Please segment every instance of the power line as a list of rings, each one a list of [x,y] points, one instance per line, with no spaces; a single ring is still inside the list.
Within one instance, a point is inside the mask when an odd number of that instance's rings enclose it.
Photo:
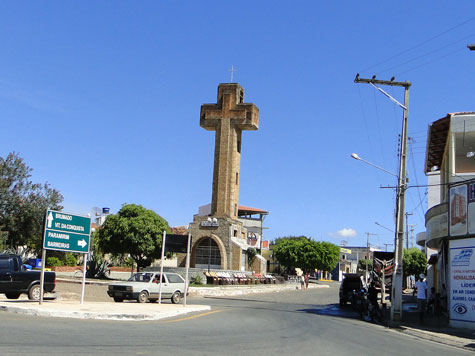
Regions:
[[[469,22],[474,20],[475,18],[471,18],[467,20],[448,29],[430,38],[419,43],[388,58],[382,61],[363,70],[360,72],[364,72],[370,69],[374,68],[391,60],[400,56],[405,53],[406,53],[423,45],[435,39],[440,37],[445,34],[455,29],[464,25]]]
[[[358,92],[360,99],[360,105],[363,116],[365,127],[366,132],[368,141],[370,148],[371,152],[373,150],[372,145],[371,138],[369,132],[368,124],[366,114],[364,108],[363,101],[360,88],[358,86]]]
[[[438,52],[442,51],[447,48],[452,46],[457,43],[462,42],[466,42],[466,39],[475,36],[472,34],[467,36],[466,36],[459,40],[451,43],[445,46],[437,47],[437,48],[433,50],[420,55],[401,63],[395,65],[386,69],[380,71],[375,74],[379,74],[390,71],[394,69],[415,61],[419,59],[423,58]]]
[[[411,157],[412,165],[414,170],[414,174],[417,186],[418,184],[419,186],[417,171],[415,165],[414,155],[413,154],[411,142],[415,142],[410,139],[409,140],[409,150]],[[419,200],[420,203],[422,200],[419,189],[417,189]],[[421,206],[422,212],[422,216],[424,216],[424,212],[423,209],[422,204],[418,204]]]
[[[402,75],[419,68],[425,66],[429,64],[447,57],[454,54],[458,54],[456,53],[463,51],[461,50],[466,50],[466,48],[462,48],[458,50],[439,57],[429,61],[423,63],[419,65],[409,69],[403,72],[397,73],[397,75]]]

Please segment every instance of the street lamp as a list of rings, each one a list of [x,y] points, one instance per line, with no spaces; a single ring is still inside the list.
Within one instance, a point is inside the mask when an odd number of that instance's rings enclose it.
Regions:
[[[405,192],[407,188],[406,171],[405,154],[401,156],[399,175],[397,175],[359,157],[356,153],[352,153],[351,157],[357,160],[359,160],[398,178],[398,185],[396,193],[397,197],[396,202],[396,223],[394,260],[395,262],[395,266],[393,274],[392,287],[391,312],[391,321],[400,321],[402,318],[402,269],[403,251],[404,229],[404,222],[403,218],[404,214],[404,210]],[[403,129],[404,143],[407,139],[407,105],[405,107]],[[408,100],[407,88],[406,87],[405,102],[407,104]],[[402,146],[406,149],[406,144]]]
[[[208,258],[208,273],[210,272],[211,256],[211,242],[212,238],[210,235],[209,239],[209,243]],[[217,226],[218,222],[219,221],[215,218],[208,217],[207,219],[208,225],[213,227]]]
[[[375,222],[375,224],[393,233],[395,233],[394,230],[391,229],[386,227],[386,226],[383,225],[377,222]]]
[[[396,177],[398,177],[397,175],[385,169],[370,162],[365,160],[358,155],[359,154],[353,153],[350,155],[353,159],[361,161],[378,169],[383,171]]]

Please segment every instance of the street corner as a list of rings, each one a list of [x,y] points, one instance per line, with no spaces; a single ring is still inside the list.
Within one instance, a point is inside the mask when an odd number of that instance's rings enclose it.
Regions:
[[[420,328],[405,326],[399,326],[399,331],[407,335],[434,342],[471,351],[475,351],[475,334],[471,333],[466,330],[462,330],[458,331],[452,328],[451,329],[447,328],[440,330],[427,330]]]
[[[207,311],[211,310],[211,307],[206,305],[181,305],[167,304],[145,303],[144,304],[131,302],[118,303],[100,302],[88,302],[81,304],[76,301],[45,301],[40,306],[39,301],[19,300],[13,301],[0,301],[0,311],[34,316],[64,318],[106,320],[133,321],[148,321],[164,319],[186,314]]]

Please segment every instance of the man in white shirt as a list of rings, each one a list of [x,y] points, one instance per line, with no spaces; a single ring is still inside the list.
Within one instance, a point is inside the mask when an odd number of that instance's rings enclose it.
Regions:
[[[427,290],[428,288],[426,283],[424,280],[425,276],[424,274],[420,274],[419,279],[415,284],[417,291],[417,297],[419,312],[419,317],[420,323],[422,323],[424,318],[424,313],[426,304],[427,296]]]

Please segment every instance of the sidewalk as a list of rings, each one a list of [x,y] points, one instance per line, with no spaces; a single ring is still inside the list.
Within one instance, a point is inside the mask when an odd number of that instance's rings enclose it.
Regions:
[[[144,304],[132,302],[115,303],[111,302],[86,302],[81,305],[78,301],[56,300],[46,300],[41,306],[38,301],[20,300],[0,300],[0,310],[16,313],[37,316],[88,319],[135,321],[158,320],[188,313],[207,311],[211,309],[210,306],[200,305],[187,305],[186,307],[180,304],[154,303],[150,303]]]
[[[448,317],[446,314],[438,315],[434,315],[431,313],[425,313],[423,324],[419,323],[419,313],[417,307],[417,298],[412,296],[412,294],[403,294],[403,304],[402,321],[392,327],[403,333],[428,340],[473,351],[475,351],[475,330],[463,329],[449,327]],[[390,320],[390,304],[386,309],[382,309],[386,320]]]
[[[16,300],[10,300],[0,296],[0,311],[5,311],[36,316],[110,320],[133,321],[158,320],[190,313],[209,311],[212,307],[205,305],[194,305],[172,304],[167,300],[157,303],[138,303],[134,301],[125,301],[121,303],[107,302],[95,302],[85,301],[82,305],[79,301],[47,293],[41,306],[38,301],[29,301],[25,295]],[[215,286],[211,287],[190,287],[189,296],[207,296],[222,297],[249,294],[278,292],[288,290],[293,290],[297,289],[297,284],[275,284],[271,285]],[[57,278],[57,282],[81,284],[80,279],[63,276]],[[86,284],[106,286],[111,282],[95,280],[86,280]],[[328,285],[312,284],[308,288],[328,288]]]
[[[190,287],[189,292],[189,296],[219,296],[223,297],[249,294],[270,293],[277,292],[300,289],[300,285],[296,283],[285,283],[281,284],[268,284],[246,285],[223,285],[212,287]],[[329,288],[328,284],[311,283],[308,287],[310,289],[325,288]]]

